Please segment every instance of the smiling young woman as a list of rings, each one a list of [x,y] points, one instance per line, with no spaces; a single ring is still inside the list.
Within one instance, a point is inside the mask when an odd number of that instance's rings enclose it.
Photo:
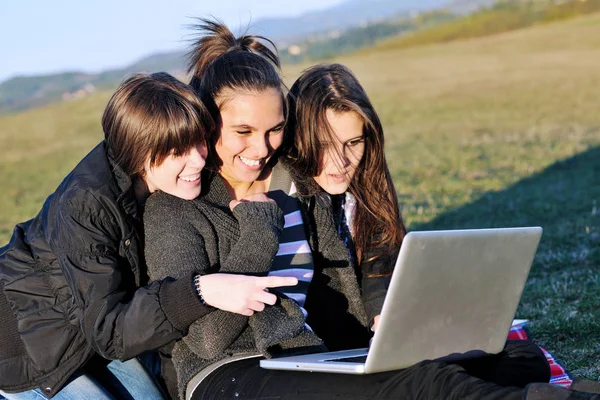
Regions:
[[[0,339],[0,394],[9,399],[22,399],[52,397],[59,399],[96,398],[100,399],[129,398],[161,399],[164,395],[135,357],[181,338],[191,323],[211,310],[197,298],[191,273],[177,280],[170,278],[148,282],[143,254],[142,212],[146,198],[153,192],[162,191],[186,198],[195,198],[201,191],[199,175],[205,163],[207,133],[215,129],[213,119],[193,89],[166,73],[136,75],[123,82],[109,100],[101,120],[105,139],[87,154],[49,197],[36,217],[16,226],[10,243],[0,249],[0,318],[2,325]]]
[[[206,163],[207,151],[207,147],[204,141],[193,146],[183,154],[179,155],[172,153],[168,155],[160,165],[152,165],[149,160],[144,164],[143,177],[143,181],[147,187],[148,192],[152,193],[159,190],[184,199],[190,200],[199,196],[201,191],[201,172]]]
[[[285,218],[276,202],[265,195],[278,180],[274,171],[278,151],[282,144],[286,119],[285,97],[278,71],[279,59],[258,37],[246,35],[236,38],[223,24],[203,19],[199,25],[200,35],[190,56],[191,86],[198,91],[217,123],[217,129],[208,136],[208,155],[206,168],[202,174],[201,197],[190,201],[171,193],[159,192],[148,199],[144,216],[147,263],[151,279],[186,276],[192,271],[197,271],[196,285],[202,300],[215,310],[192,324],[186,338],[162,352],[163,376],[173,397],[183,397],[187,383],[197,372],[210,370],[219,363],[232,362],[243,356],[264,354],[267,343],[285,347],[320,346],[320,340],[305,327],[304,316],[295,301],[304,295],[309,283],[304,277],[312,274],[312,269],[307,267],[301,283],[293,272],[310,265],[310,251],[301,223],[294,223],[294,251],[278,252],[282,236]],[[285,201],[290,209],[285,214],[300,217],[295,198],[289,201]],[[273,288],[290,296],[285,299],[280,299],[266,288]],[[273,259],[279,260],[279,268],[273,265]]]
[[[190,85],[201,93],[203,101],[207,104],[218,123],[219,127],[209,139],[211,153],[207,167],[218,173],[224,180],[232,199],[240,199],[247,195],[268,192],[271,176],[271,161],[282,143],[286,112],[282,82],[278,73],[279,60],[276,54],[262,42],[273,45],[269,40],[258,36],[246,35],[236,38],[225,25],[213,21],[203,20],[199,26],[200,36],[196,42],[190,55],[190,63],[189,72],[193,74]]]

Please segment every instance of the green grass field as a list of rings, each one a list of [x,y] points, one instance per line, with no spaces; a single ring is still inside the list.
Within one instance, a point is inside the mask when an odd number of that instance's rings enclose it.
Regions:
[[[531,225],[541,225],[545,232],[517,316],[531,320],[531,332],[538,343],[555,354],[577,376],[599,379],[600,369],[600,14],[479,39],[404,49],[371,49],[335,60],[346,64],[357,74],[375,104],[386,129],[387,154],[405,218],[410,230]],[[101,138],[100,117],[109,94],[102,93],[86,99],[0,118],[0,146],[4,151],[0,166],[0,242],[7,242],[14,224],[35,215],[45,198],[73,166]],[[289,83],[298,75],[301,66],[283,68]]]

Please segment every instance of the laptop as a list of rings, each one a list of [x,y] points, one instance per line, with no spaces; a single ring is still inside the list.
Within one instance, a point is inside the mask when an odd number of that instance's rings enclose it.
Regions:
[[[406,235],[397,259],[376,332],[369,348],[260,360],[260,366],[269,369],[357,374],[367,374],[406,368],[423,360],[436,359],[451,361],[498,353],[503,349],[542,234],[541,227],[410,232]]]

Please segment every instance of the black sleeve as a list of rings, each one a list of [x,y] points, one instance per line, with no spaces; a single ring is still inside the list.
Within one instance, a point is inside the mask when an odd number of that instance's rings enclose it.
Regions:
[[[389,247],[385,245],[379,246],[368,249],[361,261],[362,280],[361,284],[363,301],[370,323],[372,323],[375,316],[380,315],[391,278],[391,274],[398,254],[399,249],[393,249],[390,251]]]
[[[81,327],[87,340],[97,353],[108,359],[129,359],[145,351],[157,348],[181,337],[188,325],[202,315],[201,305],[196,298],[190,279],[175,280],[171,278],[153,282],[146,286],[137,288],[133,293],[123,288],[122,278],[129,266],[118,256],[121,233],[111,210],[91,193],[78,188],[76,195],[68,196],[59,204],[56,216],[51,222],[54,226],[52,230],[61,234],[49,239],[51,249],[57,256],[62,271],[67,281],[76,303],[81,312]]]

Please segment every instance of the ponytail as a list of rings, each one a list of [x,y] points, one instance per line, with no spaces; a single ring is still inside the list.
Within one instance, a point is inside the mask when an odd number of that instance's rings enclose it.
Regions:
[[[243,35],[237,38],[222,22],[205,19],[199,19],[199,23],[191,28],[199,32],[199,37],[194,40],[192,49],[188,54],[188,71],[192,76],[190,85],[205,96],[209,96],[219,106],[218,98],[224,89],[238,89],[250,91],[263,90],[270,87],[281,88],[281,80],[279,76],[280,63],[275,45],[266,37],[251,35]],[[272,51],[263,41],[272,46]]]

